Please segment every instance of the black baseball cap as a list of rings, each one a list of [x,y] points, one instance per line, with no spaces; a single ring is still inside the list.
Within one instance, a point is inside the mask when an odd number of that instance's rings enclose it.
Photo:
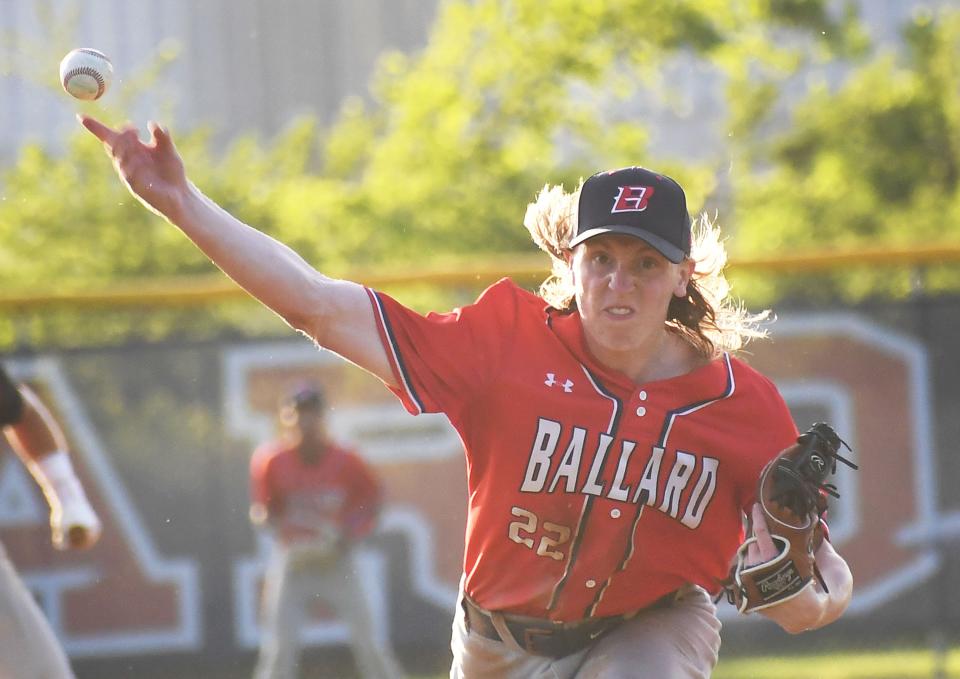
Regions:
[[[596,173],[585,181],[580,191],[577,233],[569,244],[571,248],[592,237],[607,233],[627,234],[642,239],[672,262],[677,263],[690,254],[691,232],[691,219],[687,209],[684,191],[676,181],[667,176],[642,167],[636,166]]]
[[[289,407],[298,410],[318,410],[323,408],[325,404],[325,396],[323,390],[318,384],[311,382],[296,384],[283,398],[281,402],[282,407]]]

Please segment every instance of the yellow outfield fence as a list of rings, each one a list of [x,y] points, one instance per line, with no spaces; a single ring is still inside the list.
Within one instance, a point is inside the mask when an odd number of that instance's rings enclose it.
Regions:
[[[119,283],[88,289],[63,291],[53,288],[0,294],[0,310],[35,310],[45,307],[102,307],[119,306],[182,307],[243,298],[247,293],[221,274],[149,279]],[[488,283],[507,276],[524,283],[541,281],[548,273],[548,260],[544,254],[492,258],[478,262],[461,261],[456,263],[423,268],[338,271],[335,275],[379,288],[413,284],[469,286]],[[767,257],[732,259],[728,268],[734,272],[808,273],[842,267],[869,266],[921,267],[960,263],[960,246],[938,246],[896,249],[882,248],[771,255]]]

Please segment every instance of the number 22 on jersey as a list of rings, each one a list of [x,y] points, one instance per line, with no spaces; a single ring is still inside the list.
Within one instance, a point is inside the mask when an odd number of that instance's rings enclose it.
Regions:
[[[525,509],[515,506],[511,510],[511,514],[521,520],[510,522],[508,532],[510,539],[531,549],[536,545],[536,554],[560,561],[565,558],[565,553],[557,548],[569,542],[571,531],[569,527],[546,521],[541,521],[537,515]]]

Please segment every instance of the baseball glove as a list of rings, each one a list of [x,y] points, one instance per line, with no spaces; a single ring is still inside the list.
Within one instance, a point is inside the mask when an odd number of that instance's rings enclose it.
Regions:
[[[288,546],[288,566],[294,570],[320,570],[329,568],[338,563],[344,553],[344,542],[342,533],[338,526],[331,521],[319,520],[313,528],[313,536],[309,538],[299,539]]]
[[[739,547],[735,564],[725,584],[728,600],[742,613],[748,613],[781,603],[798,595],[816,577],[826,589],[817,571],[814,554],[824,537],[821,519],[827,508],[827,496],[839,497],[836,486],[826,482],[829,475],[836,473],[837,460],[857,470],[857,465],[839,455],[840,446],[849,447],[827,424],[817,423],[798,438],[796,443],[783,451],[763,468],[758,484],[757,500],[762,518],[778,552],[774,557],[760,563],[751,563],[748,554],[758,539],[754,524],[750,525],[749,538]]]

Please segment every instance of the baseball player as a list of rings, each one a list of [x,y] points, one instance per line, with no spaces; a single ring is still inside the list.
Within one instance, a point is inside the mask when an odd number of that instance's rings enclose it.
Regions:
[[[73,470],[65,439],[59,426],[36,394],[26,385],[15,383],[0,365],[0,426],[7,441],[41,488],[49,504],[53,543],[59,549],[83,549],[92,546],[100,536],[101,524]],[[67,658],[42,612],[17,574],[4,549],[0,544],[0,675],[6,679],[57,679],[73,677]]]
[[[351,559],[351,548],[374,529],[382,504],[382,488],[371,470],[356,453],[337,445],[328,437],[324,415],[324,395],[318,385],[300,385],[281,403],[280,418],[286,436],[259,446],[251,460],[251,518],[255,525],[270,529],[273,545],[265,586],[261,651],[255,674],[256,679],[292,679],[299,675],[299,630],[307,603],[318,599],[332,606],[337,616],[349,624],[355,660],[364,678],[397,679],[403,675],[389,648],[375,639],[367,600]]]
[[[571,194],[548,186],[528,209],[525,223],[535,242],[552,256],[553,274],[535,295],[504,279],[487,289],[475,303],[449,313],[420,315],[383,294],[351,282],[326,278],[284,245],[231,217],[189,183],[169,133],[152,122],[147,144],[130,128],[115,130],[85,116],[80,122],[103,142],[123,181],[140,200],[181,229],[227,274],[296,329],[380,378],[411,413],[444,412],[461,435],[467,459],[468,513],[461,596],[453,628],[451,677],[485,678],[574,677],[708,678],[717,659],[720,627],[712,601],[744,536],[743,516],[753,514],[757,479],[768,462],[798,438],[786,405],[772,382],[733,355],[747,339],[760,335],[759,320],[728,299],[719,231],[703,217],[694,232],[682,188],[665,175],[637,167],[597,173]],[[789,599],[759,611],[792,632],[818,627],[837,619],[849,602],[853,579],[844,560],[825,539],[815,553],[820,576]],[[746,560],[759,561],[778,553],[769,536],[757,530]]]

